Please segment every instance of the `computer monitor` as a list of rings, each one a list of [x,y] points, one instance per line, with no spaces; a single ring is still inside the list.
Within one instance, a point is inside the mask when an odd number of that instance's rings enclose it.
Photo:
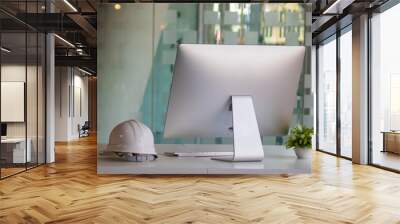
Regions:
[[[264,155],[260,136],[273,136],[286,135],[288,131],[294,109],[296,107],[297,91],[304,60],[305,46],[273,46],[251,45],[217,45],[195,44],[182,44],[178,47],[164,131],[164,138],[220,137],[234,137],[234,152],[232,157],[220,159],[232,161],[259,161],[263,159]]]
[[[1,123],[1,137],[6,137],[7,135],[7,124],[5,123]]]

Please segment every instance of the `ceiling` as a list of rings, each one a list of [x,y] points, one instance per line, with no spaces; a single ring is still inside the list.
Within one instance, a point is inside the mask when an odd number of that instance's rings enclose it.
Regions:
[[[0,5],[0,19],[2,32],[11,33],[3,36],[15,41],[15,43],[22,41],[18,34],[19,31],[29,27],[33,31],[37,30],[43,32],[55,32],[60,38],[56,37],[56,64],[86,67],[92,71],[96,72],[97,44],[97,7],[98,3],[115,3],[138,2],[152,2],[147,0],[47,0],[47,5],[45,0],[25,1],[27,0],[1,0]],[[382,4],[388,0],[279,0],[271,0],[267,2],[288,2],[313,3],[313,13],[312,24],[313,39],[317,40],[328,34],[326,33],[329,28],[335,25],[337,21],[346,17],[350,17],[374,8]],[[162,0],[156,2],[167,2]],[[167,1],[170,2],[180,2],[178,1]],[[209,1],[199,1],[202,2],[211,2]]]

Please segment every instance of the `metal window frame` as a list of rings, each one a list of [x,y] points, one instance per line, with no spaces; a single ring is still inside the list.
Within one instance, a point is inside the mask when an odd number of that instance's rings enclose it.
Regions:
[[[400,4],[400,0],[389,0],[382,5],[376,8],[372,9],[368,11],[368,24],[367,37],[368,45],[367,64],[368,68],[367,71],[368,93],[367,97],[368,105],[367,104],[368,109],[367,113],[368,119],[367,123],[368,133],[368,165],[381,169],[386,170],[391,172],[400,173],[400,170],[399,170],[373,163],[372,120],[372,99],[371,95],[373,90],[372,89],[372,26],[371,22],[374,13],[382,13],[398,4]],[[318,49],[320,44],[330,38],[334,35],[336,35],[335,40],[336,38],[337,49],[340,44],[340,36],[345,33],[341,33],[338,36],[336,31],[336,33],[329,36],[323,39],[318,41],[316,45],[316,147],[318,151],[331,155],[345,159],[352,160],[352,159],[342,155],[341,150],[338,139],[340,137],[337,129],[337,133],[336,146],[337,146],[336,153],[327,152],[319,148],[319,81],[319,53]],[[341,130],[340,123],[340,117],[338,118],[339,113],[338,112],[338,104],[340,108],[340,99],[337,102],[337,107],[336,109],[337,113],[337,117],[336,122],[340,124],[336,126],[339,128],[339,134]],[[351,23],[342,28],[337,27],[337,30],[341,31],[345,30]],[[340,63],[340,49],[336,53]],[[340,79],[340,67],[336,71]],[[340,92],[336,91],[336,97],[340,98]],[[336,79],[336,85],[340,84],[340,80]],[[340,91],[340,87],[336,89]],[[338,67],[338,61],[337,63],[337,69]]]
[[[342,155],[341,144],[341,119],[340,115],[341,110],[340,106],[341,100],[341,91],[340,87],[341,81],[341,67],[340,63],[341,61],[340,52],[341,36],[348,32],[351,32],[351,28],[352,22],[341,28],[338,23],[336,26],[336,32],[333,34],[318,42],[316,49],[316,150],[324,153],[342,158],[348,160],[352,161],[352,158]],[[320,78],[319,67],[320,67],[319,62],[319,49],[321,44],[330,42],[331,41],[336,41],[336,95],[336,152],[334,153],[325,150],[320,148],[319,139],[319,125],[320,121],[319,116],[319,95],[320,95],[319,91],[320,81],[319,76]]]

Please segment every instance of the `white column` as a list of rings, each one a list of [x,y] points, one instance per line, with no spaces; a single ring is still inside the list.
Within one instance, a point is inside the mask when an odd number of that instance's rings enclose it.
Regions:
[[[46,163],[50,163],[55,162],[55,147],[54,143],[55,125],[55,49],[54,34],[47,34],[46,39],[47,50],[46,55],[47,64],[46,77],[46,117],[46,146],[47,144],[46,153]]]
[[[368,15],[363,15],[353,20],[352,29],[353,32],[352,37],[352,49],[353,53],[352,58],[353,69],[352,90],[353,97],[352,104],[352,159],[354,163],[361,164],[368,164]]]

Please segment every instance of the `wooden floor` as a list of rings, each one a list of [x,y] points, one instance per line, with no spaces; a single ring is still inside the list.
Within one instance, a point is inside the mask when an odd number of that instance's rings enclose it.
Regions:
[[[307,175],[233,176],[97,176],[96,171],[96,145],[94,137],[68,144],[57,144],[56,164],[40,167],[4,180],[0,181],[0,223],[120,223],[265,223],[369,223],[377,224],[400,223],[400,175],[372,167],[353,165],[348,161],[320,153],[314,153],[313,174]]]
[[[374,151],[373,158],[373,163],[378,165],[386,167],[397,170],[400,170],[400,154],[397,154],[389,152]]]
[[[21,168],[3,168],[5,167],[1,168],[1,173],[2,177],[1,175],[2,179],[4,177],[10,176],[17,173],[22,172],[26,170],[25,167]]]

